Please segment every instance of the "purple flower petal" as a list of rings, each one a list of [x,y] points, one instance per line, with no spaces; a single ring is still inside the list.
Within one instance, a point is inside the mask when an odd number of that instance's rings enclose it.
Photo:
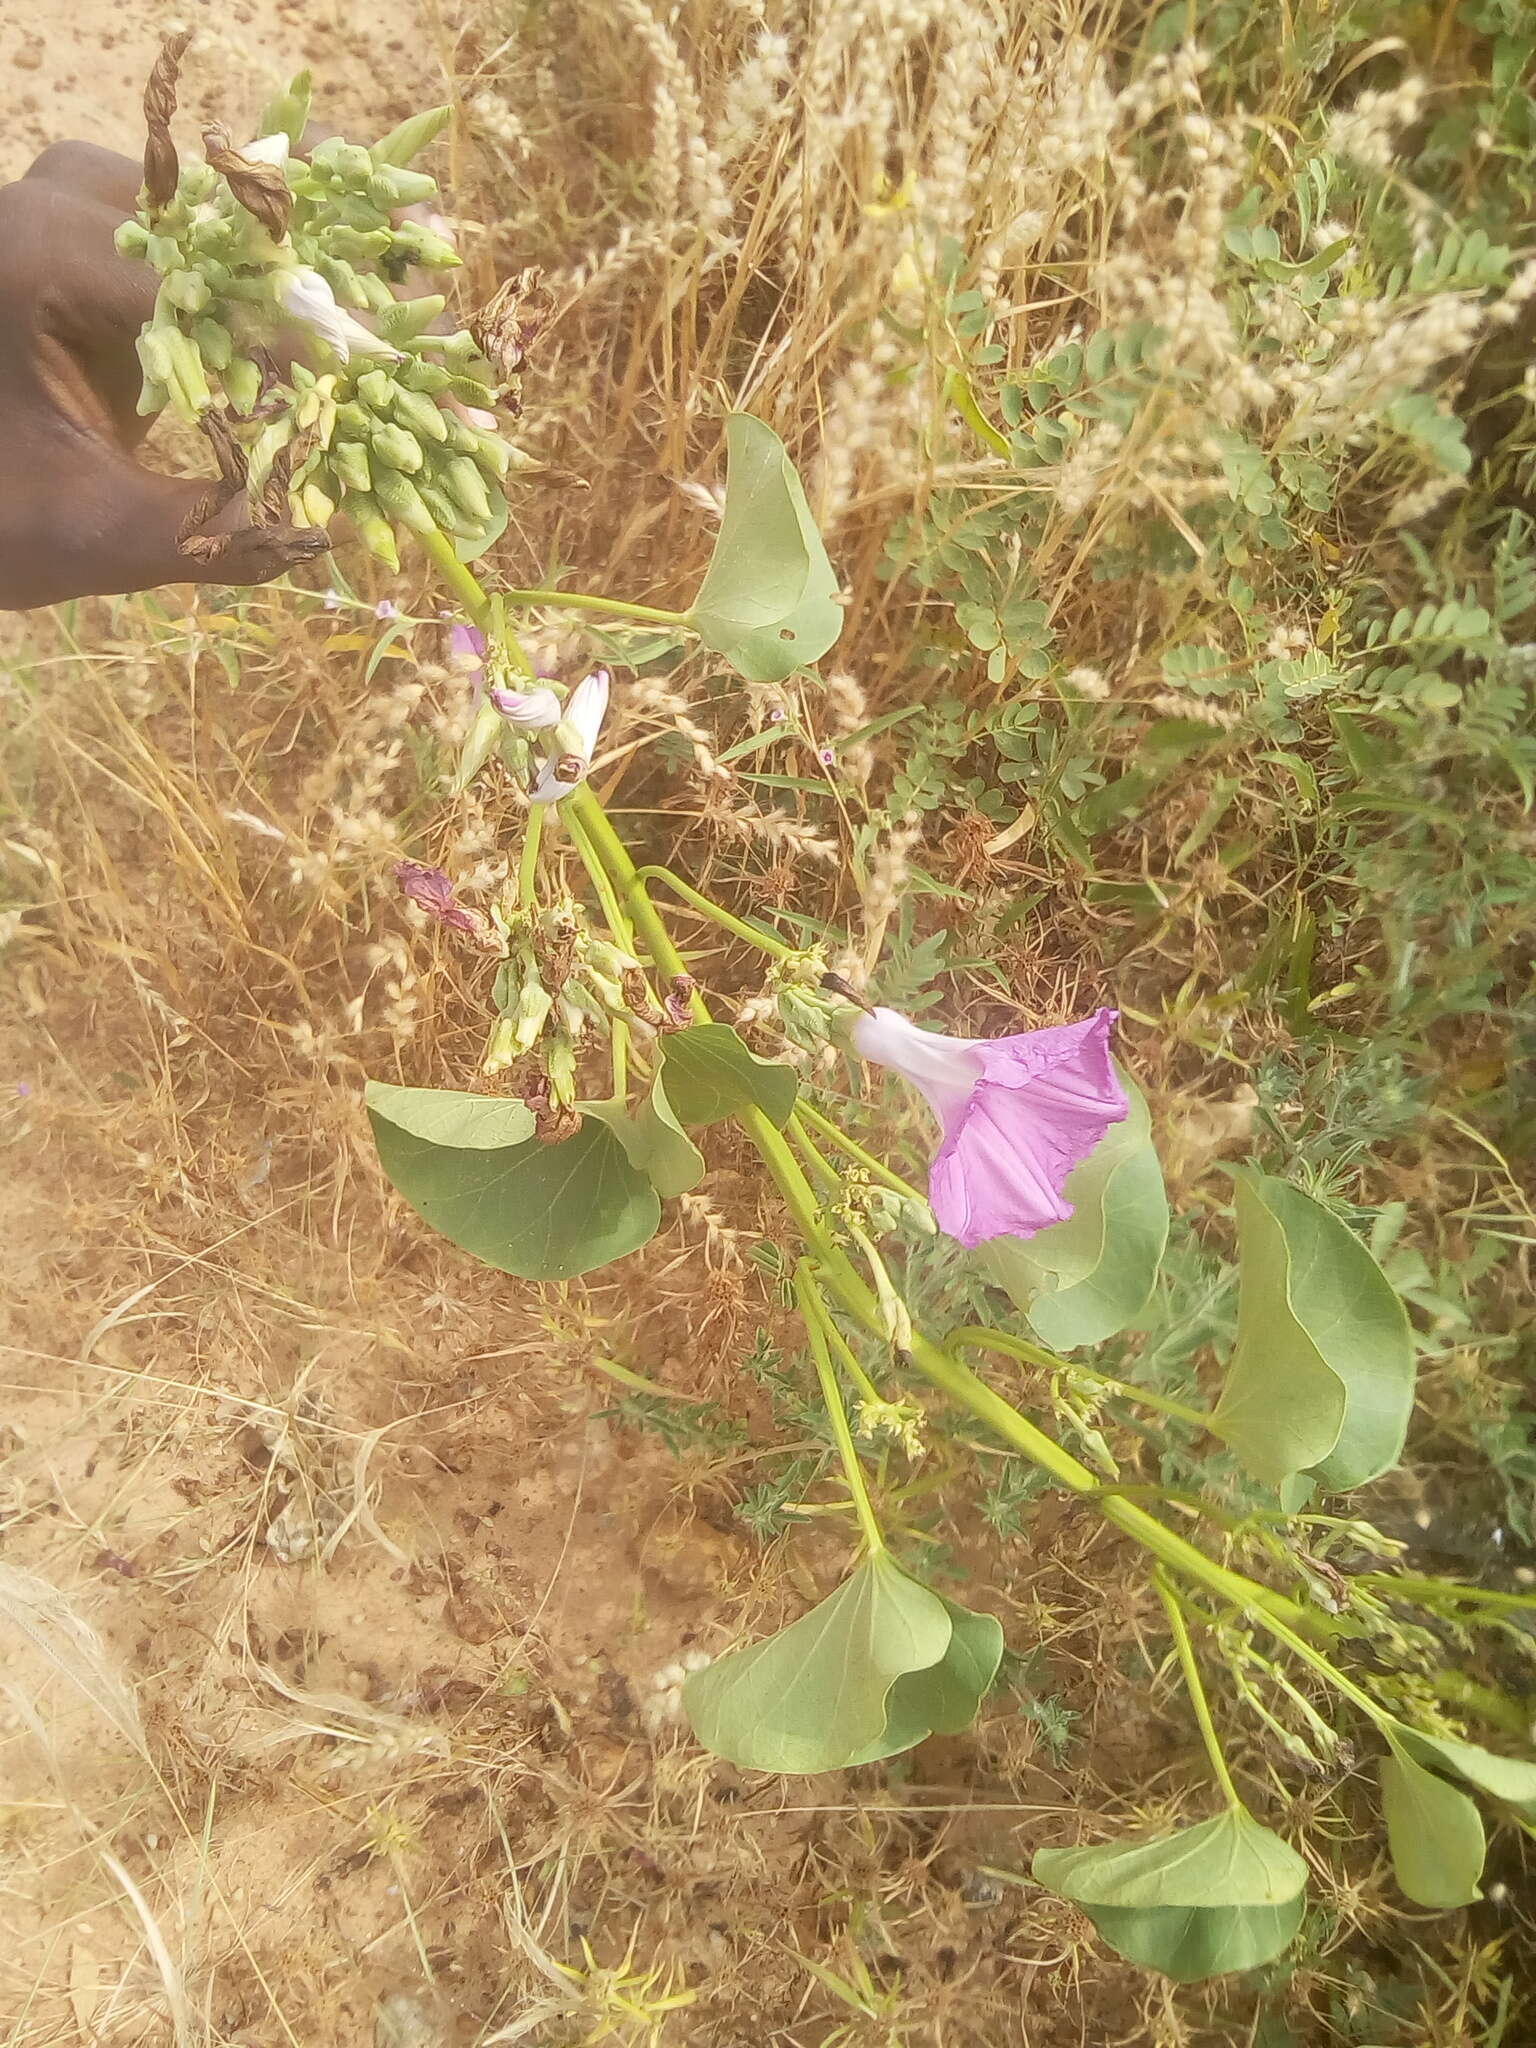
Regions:
[[[452,882],[444,871],[406,860],[400,860],[394,864],[394,877],[403,894],[436,921],[448,928],[481,938],[487,928],[483,916],[457,902]]]
[[[486,644],[483,633],[471,626],[455,622],[449,633],[449,664],[457,670],[478,676],[483,666]]]
[[[1062,1192],[1071,1171],[1094,1151],[1111,1124],[1122,1121],[1130,1108],[1110,1061],[1110,1039],[1117,1013],[1106,1008],[1079,1022],[994,1040],[964,1040],[922,1030],[890,1010],[877,1010],[854,1026],[854,1042],[863,1055],[893,1066],[922,1091],[943,1125],[943,1139],[930,1172],[930,1198],[939,1226],[969,1249],[1003,1234],[1027,1238],[1074,1213]]]

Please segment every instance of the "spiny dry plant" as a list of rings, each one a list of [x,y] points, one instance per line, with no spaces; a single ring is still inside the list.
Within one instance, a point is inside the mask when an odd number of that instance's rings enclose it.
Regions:
[[[482,1056],[488,965],[398,899],[392,862],[429,859],[478,907],[504,883],[524,812],[511,777],[456,782],[472,704],[425,582],[387,583],[346,556],[336,590],[87,604],[32,623],[10,659],[3,792],[14,1212],[4,1524],[34,1642],[4,1718],[11,1917],[0,1997],[15,2042],[575,2042],[1503,2044],[1522,2038],[1527,1844],[1503,1833],[1470,1913],[1429,1916],[1396,1891],[1350,1739],[1305,1680],[1283,1695],[1239,1626],[1221,1644],[1231,1767],[1314,1845],[1314,1904],[1293,1959],[1243,1978],[1175,1988],[1116,1961],[1077,1908],[1027,1882],[1029,1851],[1078,1827],[1195,1818],[1202,1795],[1158,1604],[1107,1530],[970,1433],[988,1485],[968,1496],[942,1430],[913,1461],[893,1439],[872,1480],[925,1561],[979,1583],[1017,1646],[975,1728],[894,1765],[780,1780],[718,1764],[683,1733],[682,1685],[733,1636],[770,1630],[836,1584],[847,1543],[821,1483],[829,1451],[787,1312],[782,1225],[733,1149],[621,1275],[530,1288],[448,1252],[387,1194],[357,1111],[363,1076],[470,1086]],[[1351,1216],[1414,1313],[1421,1405],[1408,1460],[1310,1570],[1456,1569],[1508,1618],[1476,1636],[1463,1606],[1388,1625],[1404,1696],[1455,1713],[1436,1685],[1461,1675],[1517,1744],[1529,1719],[1530,1393],[1530,677],[1529,424],[1491,368],[1529,320],[1529,106],[1508,76],[1518,8],[1295,10],[1283,29],[1240,10],[881,1],[582,5],[484,7],[444,26],[456,103],[450,199],[475,294],[537,261],[559,306],[526,397],[531,472],[494,561],[508,583],[683,603],[709,558],[723,410],[749,406],[792,448],[838,568],[848,625],[822,681],[742,687],[665,637],[537,607],[528,651],[554,674],[605,658],[620,680],[597,782],[638,840],[741,913],[828,947],[851,979],[974,1028],[1079,1013],[1112,984],[1189,1214],[1170,1248],[1159,1306],[1100,1361],[1145,1391],[1187,1401],[1231,1340],[1236,1282],[1221,1160],[1254,1142]],[[1028,1387],[1080,1450],[1112,1434],[1123,1484],[1248,1499],[1198,1435],[1082,1386]],[[750,953],[680,908],[692,969],[758,1046],[853,1097],[859,1082],[797,1043]],[[865,1122],[923,1156],[909,1108],[876,1095]],[[921,1306],[954,1277],[913,1247],[907,1280]]]

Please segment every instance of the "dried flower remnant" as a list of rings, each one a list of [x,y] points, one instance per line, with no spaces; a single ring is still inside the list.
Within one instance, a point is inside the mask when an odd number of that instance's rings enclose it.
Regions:
[[[477,943],[491,950],[501,951],[501,942],[483,914],[459,902],[452,881],[443,870],[407,860],[399,860],[394,865],[394,878],[406,898],[435,922],[474,939]]]
[[[207,163],[224,176],[236,201],[257,219],[275,243],[286,238],[295,200],[279,164],[247,157],[233,147],[228,130],[215,123],[204,132],[203,139]]]

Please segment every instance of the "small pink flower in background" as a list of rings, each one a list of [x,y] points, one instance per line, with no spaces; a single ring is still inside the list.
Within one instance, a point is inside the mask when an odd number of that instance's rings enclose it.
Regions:
[[[515,730],[525,734],[532,734],[550,730],[560,722],[562,715],[561,701],[551,689],[540,688],[529,691],[515,691],[494,686],[488,693],[491,704]]]
[[[922,1093],[942,1125],[943,1136],[930,1173],[930,1199],[939,1227],[969,1249],[998,1236],[1030,1237],[1074,1213],[1062,1192],[1070,1172],[1094,1151],[1111,1125],[1125,1119],[1130,1107],[1110,1061],[1110,1038],[1118,1012],[1104,1007],[1080,1022],[988,1040],[963,1039],[921,1029],[895,1010],[876,1008],[853,1025],[853,1042],[863,1058],[894,1068]]]
[[[327,590],[324,594],[321,601],[323,610],[328,613],[334,613],[340,610],[343,601],[339,593],[333,590]]]
[[[484,942],[493,937],[486,919],[481,913],[458,902],[452,882],[444,871],[403,859],[394,864],[394,877],[403,894],[436,922]]]
[[[381,622],[387,622],[395,620],[401,617],[400,608],[391,600],[385,599],[377,603],[374,609],[374,616]]]
[[[478,679],[483,671],[486,643],[484,634],[478,628],[455,622],[450,628],[448,656],[449,666],[455,671]]]

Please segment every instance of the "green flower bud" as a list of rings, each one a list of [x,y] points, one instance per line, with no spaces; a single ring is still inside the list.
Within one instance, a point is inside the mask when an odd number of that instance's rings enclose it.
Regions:
[[[223,389],[237,413],[247,417],[259,399],[261,388],[261,371],[255,362],[243,357],[233,357],[224,367],[220,375]]]
[[[405,166],[440,133],[450,118],[450,108],[444,105],[410,116],[374,145],[370,153],[374,165]]]
[[[397,382],[409,390],[431,396],[447,390],[450,380],[450,374],[439,365],[416,357],[403,363],[397,372]],[[391,332],[388,338],[398,341],[399,337]]]
[[[306,68],[295,75],[284,92],[273,98],[263,111],[257,132],[263,136],[279,133],[286,135],[291,148],[297,149],[310,116],[312,97],[312,72]]]
[[[118,252],[126,257],[144,258],[147,254],[150,237],[148,229],[138,219],[130,219],[122,222],[116,230],[114,240]]]
[[[376,427],[370,439],[370,449],[376,465],[381,462],[391,469],[413,474],[423,468],[425,459],[420,443],[408,430],[391,424]]]
[[[425,535],[437,530],[437,524],[415,487],[405,475],[393,468],[380,467],[375,470],[373,494],[385,515],[419,535]]]
[[[205,364],[216,372],[226,372],[232,360],[233,345],[227,330],[214,319],[201,318],[194,321],[191,330],[192,337]]]
[[[372,490],[372,480],[367,448],[358,440],[334,439],[330,452],[331,466],[338,479],[349,489],[366,493]]]
[[[444,309],[446,301],[441,294],[430,294],[417,298],[399,301],[379,315],[379,331],[383,337],[399,346],[422,335]]]
[[[449,461],[442,472],[443,486],[471,520],[482,523],[492,517],[491,500],[480,471],[470,456],[457,456]]]
[[[437,443],[445,443],[448,438],[447,424],[442,410],[426,395],[404,388],[397,382],[392,401],[392,411],[398,421],[417,434]]]
[[[370,494],[348,490],[343,501],[343,512],[351,519],[359,537],[370,553],[395,572],[399,569],[399,557],[393,530],[378,500]]]
[[[421,204],[436,196],[438,190],[437,181],[426,173],[385,164],[374,171],[366,185],[367,197],[386,212]]]

